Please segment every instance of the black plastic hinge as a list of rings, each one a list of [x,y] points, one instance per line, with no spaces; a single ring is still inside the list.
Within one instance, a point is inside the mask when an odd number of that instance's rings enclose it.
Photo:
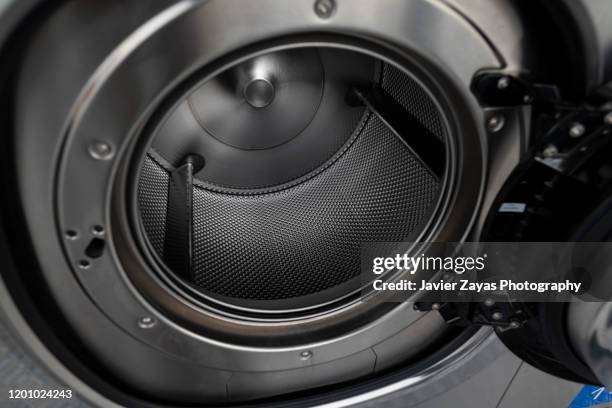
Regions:
[[[438,312],[447,324],[459,326],[468,326],[472,325],[493,327],[498,331],[502,331],[517,329],[523,326],[529,320],[529,315],[524,307],[519,303],[486,301],[482,302],[449,302],[445,303],[427,302],[415,302],[414,309],[421,312],[434,311]]]
[[[530,82],[523,75],[500,72],[483,71],[476,74],[472,80],[471,89],[482,107],[508,107],[535,104],[556,105],[561,102],[561,97],[560,92],[557,86],[549,84],[542,84]]]

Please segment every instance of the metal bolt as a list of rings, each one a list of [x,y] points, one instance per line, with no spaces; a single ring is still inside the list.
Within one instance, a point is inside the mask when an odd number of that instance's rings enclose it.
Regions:
[[[336,9],[336,4],[335,0],[317,0],[314,5],[314,9],[317,16],[323,19],[327,19],[331,17],[334,13]]]
[[[299,354],[300,359],[304,361],[308,360],[309,359],[313,356],[313,352],[309,350],[308,351],[304,351]]]
[[[497,83],[497,87],[499,90],[503,90],[507,89],[510,85],[510,79],[506,76],[504,76],[500,78]]]
[[[607,113],[604,118],[604,123],[607,125],[612,125],[612,112]]]
[[[505,117],[501,115],[494,115],[488,119],[487,126],[488,130],[493,133],[496,133],[503,129],[505,125]]]
[[[503,315],[501,312],[497,311],[498,312],[494,312],[491,316],[493,320],[497,321],[502,320],[504,316]]]
[[[543,156],[547,158],[550,158],[555,156],[558,155],[559,152],[557,147],[553,145],[547,145],[542,152]]]
[[[440,303],[433,303],[432,306],[432,310],[439,310],[441,307]]]
[[[113,149],[111,145],[105,142],[100,141],[96,141],[89,145],[88,151],[91,157],[97,160],[107,161],[113,158],[114,154]]]
[[[485,306],[490,307],[492,307],[495,303],[496,302],[492,299],[486,299],[484,302]]]
[[[155,326],[156,325],[156,321],[153,317],[147,316],[143,317],[138,320],[138,326],[143,329],[149,329]]]
[[[569,131],[569,135],[574,138],[577,138],[582,136],[585,132],[586,131],[585,126],[580,123],[574,123],[571,127]]]

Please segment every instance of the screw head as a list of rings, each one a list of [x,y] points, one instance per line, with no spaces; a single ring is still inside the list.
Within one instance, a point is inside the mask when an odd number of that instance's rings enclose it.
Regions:
[[[501,312],[497,311],[498,312],[494,312],[491,316],[492,319],[496,321],[502,320],[504,316],[503,315]]]
[[[496,302],[492,299],[487,299],[484,301],[484,305],[488,307],[492,307],[495,303]]]
[[[569,131],[569,135],[573,138],[577,138],[583,136],[586,130],[584,125],[580,123],[574,123],[571,127]]]
[[[153,317],[147,316],[143,317],[138,320],[138,326],[143,329],[149,329],[155,326],[156,325],[156,321]]]
[[[504,116],[500,115],[495,115],[491,117],[490,117],[487,122],[487,126],[488,130],[492,133],[496,133],[500,131],[504,128],[505,124],[505,120]]]
[[[558,155],[559,152],[557,147],[553,145],[547,145],[542,152],[543,156],[547,158],[550,158],[555,156]]]
[[[503,90],[507,89],[510,85],[510,79],[506,76],[504,76],[500,78],[497,83],[497,87],[499,90]]]
[[[612,125],[612,111],[608,113],[607,113],[604,118],[604,123],[607,125]]]
[[[315,2],[314,9],[316,14],[319,18],[326,19],[330,18],[334,13],[336,9],[336,4],[335,0],[318,0]]]
[[[304,361],[308,360],[313,356],[313,352],[309,350],[305,351],[303,351],[299,354],[299,358]]]
[[[88,150],[90,156],[96,160],[106,161],[112,159],[114,156],[114,151],[111,145],[108,143],[100,141],[95,141],[89,145]]]
[[[441,307],[440,303],[433,303],[432,306],[432,310],[439,310]]]

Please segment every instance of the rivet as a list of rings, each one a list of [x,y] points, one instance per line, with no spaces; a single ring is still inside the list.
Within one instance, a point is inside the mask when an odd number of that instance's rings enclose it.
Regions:
[[[499,90],[503,90],[507,89],[510,85],[510,79],[506,76],[504,76],[500,78],[497,83],[497,87]]]
[[[542,153],[544,157],[549,158],[556,156],[559,152],[557,147],[553,145],[549,145],[545,147]]]
[[[143,317],[138,320],[138,326],[143,329],[149,329],[155,326],[156,325],[156,321],[153,317],[147,316]]]
[[[500,115],[494,115],[488,119],[487,126],[488,130],[493,133],[496,133],[500,131],[504,128],[505,124],[505,120],[504,116]]]
[[[574,123],[571,127],[569,131],[569,135],[574,138],[576,138],[580,137],[584,134],[586,130],[584,125],[580,123]]]
[[[304,361],[308,360],[309,359],[313,356],[313,352],[309,350],[305,351],[302,351],[299,355],[300,359]]]
[[[504,316],[503,315],[501,312],[497,311],[498,312],[494,312],[491,316],[493,320],[497,321],[502,320]]]
[[[336,4],[335,0],[316,0],[314,7],[315,12],[319,18],[326,19],[330,18],[334,13],[336,9]]]
[[[114,151],[112,146],[108,143],[101,141],[95,141],[88,146],[88,151],[91,157],[97,160],[106,161],[111,160],[114,156]]]

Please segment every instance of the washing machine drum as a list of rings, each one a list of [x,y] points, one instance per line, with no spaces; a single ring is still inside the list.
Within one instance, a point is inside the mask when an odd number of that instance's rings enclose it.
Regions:
[[[415,241],[422,235],[440,199],[445,158],[446,127],[442,112],[427,90],[406,72],[389,63],[357,51],[326,47],[304,47],[268,53],[243,61],[196,85],[160,123],[143,163],[138,186],[138,200],[143,226],[151,246],[170,271],[195,291],[228,304],[259,309],[290,309],[313,308],[348,296],[362,287],[360,253],[363,242]],[[367,93],[374,89],[418,125],[401,136],[352,94],[362,88]],[[410,145],[412,138],[427,148],[420,157]]]

